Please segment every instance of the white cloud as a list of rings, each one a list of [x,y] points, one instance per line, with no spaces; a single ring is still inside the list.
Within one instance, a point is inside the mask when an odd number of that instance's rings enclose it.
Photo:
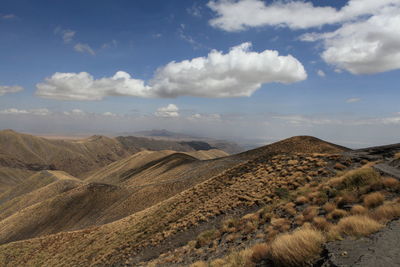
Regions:
[[[204,114],[203,114],[198,113],[194,114],[189,117],[187,117],[191,120],[195,120],[212,121],[217,121],[221,120],[221,115],[216,113]]]
[[[299,1],[275,1],[268,5],[264,1],[258,0],[215,0],[210,2],[206,5],[217,14],[217,17],[210,20],[210,24],[214,27],[227,31],[240,31],[250,27],[273,26],[279,26],[288,27],[294,29],[303,29],[313,27],[318,27],[327,24],[331,24],[340,23],[352,20],[358,17],[372,14],[383,7],[398,3],[398,0],[351,0],[343,7],[339,10],[329,6],[314,6],[311,2]]]
[[[45,116],[51,114],[51,113],[48,109],[44,108],[34,109],[24,110],[26,109],[8,108],[10,109],[5,109],[0,111],[0,114],[10,114],[14,115],[25,114],[30,114],[34,115]]]
[[[320,70],[318,70],[317,73],[317,75],[321,77],[325,77],[326,75],[324,71]]]
[[[78,52],[92,54],[90,55],[95,55],[95,51],[87,44],[82,43],[78,43],[74,46],[74,50]]]
[[[192,7],[186,9],[187,13],[193,16],[198,18],[202,17],[202,10],[201,12],[202,8],[202,7],[197,5],[196,3],[192,5]]]
[[[321,34],[314,33],[304,35],[301,40],[308,41],[312,41],[323,40],[325,49],[321,56],[328,63],[333,65],[338,69],[344,69],[354,74],[369,74],[383,72],[391,70],[400,69],[400,3],[399,5],[384,8],[376,12],[378,13],[365,20],[353,22],[345,24],[335,31]]]
[[[142,80],[132,78],[127,72],[119,71],[113,76],[95,80],[90,74],[85,72],[77,73],[56,73],[41,83],[37,84],[37,95],[43,97],[64,100],[99,100],[107,96],[161,97],[193,96],[200,97],[235,97],[250,96],[264,84],[276,82],[287,84],[304,80],[308,77],[303,66],[297,59],[290,55],[281,57],[277,51],[267,50],[259,53],[251,51],[251,43],[244,43],[238,46],[231,48],[229,52],[225,54],[219,51],[213,50],[206,56],[178,62],[173,61],[158,69],[155,75],[147,84]]]
[[[155,113],[156,116],[159,117],[172,118],[179,117],[179,108],[174,104],[170,104],[165,107],[159,107]]]
[[[359,98],[350,98],[346,100],[346,103],[353,103],[361,101],[361,99]]]
[[[73,39],[76,33],[77,32],[69,29],[62,29],[61,27],[57,27],[54,31],[54,33],[61,36],[65,44],[66,43],[70,43]]]
[[[8,93],[15,93],[19,92],[23,90],[23,87],[15,85],[16,86],[1,86],[0,84],[0,96],[2,96]]]

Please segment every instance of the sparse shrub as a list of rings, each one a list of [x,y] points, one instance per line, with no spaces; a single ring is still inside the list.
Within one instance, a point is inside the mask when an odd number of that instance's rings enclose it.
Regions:
[[[340,209],[336,209],[334,210],[330,213],[327,216],[328,219],[333,220],[337,220],[344,217],[348,215],[348,212],[344,210]]]
[[[373,233],[377,231],[383,227],[383,225],[369,217],[360,215],[355,215],[347,217],[341,219],[337,224],[338,230],[341,233],[352,236],[365,236]]]
[[[251,260],[252,254],[252,250],[250,249],[246,249],[238,252],[234,252],[230,254],[225,258],[224,257],[225,262],[224,267],[250,267],[254,266],[254,264]]]
[[[355,205],[351,208],[350,213],[353,215],[366,215],[364,214],[368,213],[368,211],[364,206],[360,205]]]
[[[268,254],[269,246],[265,243],[260,243],[255,245],[250,249],[252,250],[252,254],[251,258],[252,262],[257,263],[267,258]]]
[[[342,196],[336,197],[335,201],[338,207],[342,208],[343,207],[346,205],[351,204],[358,202],[358,198],[356,194],[353,192],[346,192],[341,195]]]
[[[327,232],[330,228],[332,225],[331,223],[326,220],[326,218],[318,216],[318,217],[313,218],[312,225],[317,229],[321,231]]]
[[[292,216],[296,215],[297,212],[295,208],[294,209],[295,204],[292,202],[290,202],[286,204],[284,208],[284,209],[286,212],[287,213]]]
[[[271,219],[271,227],[272,225],[274,229],[280,232],[282,232],[286,231],[290,229],[290,221],[288,219],[284,218],[275,218]]]
[[[190,265],[190,267],[208,267],[208,264],[206,262],[202,261],[198,261]]]
[[[379,181],[380,180],[380,176],[376,171],[371,168],[359,168],[361,169],[352,170],[344,174],[343,176],[338,179],[331,179],[330,183],[334,183],[332,184],[339,189],[349,189],[358,188],[365,185],[369,185]]]
[[[220,236],[220,232],[215,229],[209,229],[211,230],[207,230],[201,233],[197,236],[197,241],[196,246],[197,248],[202,247],[206,245],[209,245],[212,241]]]
[[[395,191],[399,189],[400,187],[400,181],[394,178],[390,177],[383,179],[382,183],[386,189],[393,191]]]
[[[368,208],[372,208],[376,207],[380,205],[384,202],[385,198],[385,196],[380,192],[374,192],[365,196],[363,201],[365,206]]]
[[[342,170],[346,169],[346,166],[338,162],[334,165],[334,169],[338,170]]]
[[[279,198],[284,199],[288,198],[289,196],[289,190],[287,188],[279,187],[274,189],[275,193]]]
[[[312,219],[318,215],[318,213],[319,207],[315,206],[310,206],[303,210],[304,221],[312,221]]]
[[[237,231],[237,228],[238,220],[233,218],[228,218],[224,220],[223,220],[221,224],[221,232],[224,233],[232,233]]]
[[[273,241],[271,242],[269,252],[269,258],[273,261],[275,265],[282,266],[304,266],[310,263],[318,257],[322,249],[321,247],[325,240],[323,234],[317,230],[301,228],[302,229],[295,230],[293,233],[283,234],[279,236]]]
[[[383,222],[391,221],[392,220],[400,217],[400,204],[396,203],[389,203],[380,206],[371,212],[371,216],[370,217],[378,221]]]
[[[302,205],[308,202],[308,198],[304,196],[298,196],[295,201],[296,204],[298,205]]]
[[[329,202],[325,204],[325,206],[324,204],[322,208],[328,213],[329,213],[336,209],[337,206],[335,206],[337,205],[331,202]]]

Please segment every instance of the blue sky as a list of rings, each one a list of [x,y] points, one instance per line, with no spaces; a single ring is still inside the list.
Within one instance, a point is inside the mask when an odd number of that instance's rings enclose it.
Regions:
[[[13,128],[20,131],[36,133],[113,133],[160,128],[222,138],[236,138],[259,139],[266,142],[300,134],[313,135],[346,145],[359,146],[399,141],[400,125],[399,91],[400,63],[400,4],[398,0],[302,1],[225,0],[205,1],[170,0],[166,1],[102,1],[43,1],[1,0],[0,8],[0,128]],[[200,63],[191,60],[201,57]]]

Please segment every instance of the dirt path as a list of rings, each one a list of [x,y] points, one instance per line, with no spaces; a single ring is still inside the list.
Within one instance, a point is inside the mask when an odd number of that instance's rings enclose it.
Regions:
[[[326,245],[327,253],[327,259],[321,267],[338,267],[351,266],[374,267],[385,267],[400,266],[400,246],[399,248],[400,240],[400,220],[392,222],[386,227],[380,231],[368,237],[364,237],[357,240],[346,239],[348,240],[331,242]]]

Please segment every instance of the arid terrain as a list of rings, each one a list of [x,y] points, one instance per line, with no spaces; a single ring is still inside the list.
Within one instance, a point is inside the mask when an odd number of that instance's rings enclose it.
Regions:
[[[206,140],[191,140],[189,136],[153,138],[148,135],[167,133],[151,131],[142,132],[143,137],[123,136],[113,138],[101,136],[70,140],[50,139],[5,130],[0,132],[0,266],[174,266],[211,267],[230,266],[399,266],[397,243],[399,239],[400,197],[400,144],[353,150],[309,136],[297,136],[268,145],[236,154],[229,153],[236,147],[228,142],[217,143]]]

